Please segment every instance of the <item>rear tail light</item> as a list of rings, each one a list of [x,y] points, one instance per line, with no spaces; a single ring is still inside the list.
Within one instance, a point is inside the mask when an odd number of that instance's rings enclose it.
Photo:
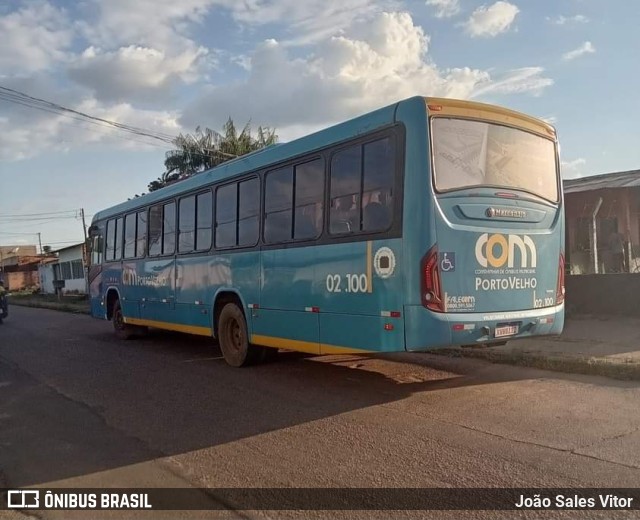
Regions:
[[[423,258],[421,264],[421,296],[423,306],[431,310],[438,312],[444,312],[444,302],[442,296],[442,290],[438,266],[438,256],[437,247],[434,245],[426,254]]]
[[[561,252],[559,260],[559,267],[557,283],[556,304],[560,304],[563,303],[565,296],[565,261],[564,256]]]

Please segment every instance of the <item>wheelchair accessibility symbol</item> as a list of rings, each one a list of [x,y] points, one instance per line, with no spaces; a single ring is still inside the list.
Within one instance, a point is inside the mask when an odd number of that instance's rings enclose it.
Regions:
[[[442,272],[451,272],[455,271],[455,252],[445,252],[439,254],[439,266]]]

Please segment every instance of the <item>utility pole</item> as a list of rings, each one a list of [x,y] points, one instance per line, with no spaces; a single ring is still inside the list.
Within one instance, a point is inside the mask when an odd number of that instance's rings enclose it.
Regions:
[[[83,229],[85,243],[86,243],[87,237],[87,229],[85,219],[85,215],[84,210],[82,207],[80,210],[81,214]]]
[[[84,241],[82,249],[83,263],[83,270],[85,281],[85,292],[88,297],[89,293],[88,271],[87,258],[88,254],[87,247],[87,229],[85,219],[84,207],[79,211],[81,212],[82,224],[83,225]]]
[[[41,256],[43,255],[43,251],[41,239],[41,233],[39,232],[36,234],[38,235],[39,245],[40,254]]]

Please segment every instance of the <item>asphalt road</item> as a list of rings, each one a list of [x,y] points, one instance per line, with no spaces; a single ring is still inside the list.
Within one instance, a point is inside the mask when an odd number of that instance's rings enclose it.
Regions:
[[[348,356],[314,357],[282,352],[278,362],[245,369],[228,368],[211,340],[157,331],[140,340],[122,342],[114,338],[110,324],[79,315],[13,306],[10,317],[0,327],[0,487],[48,486],[57,487],[469,487],[640,487],[640,386],[636,383],[510,367],[469,360],[450,360],[438,356],[405,354],[384,358]],[[578,512],[564,516],[610,518],[612,514]],[[403,518],[425,514],[405,511],[393,514]],[[439,515],[459,519],[458,511]],[[50,512],[39,517],[63,517]],[[313,516],[308,510],[297,515]]]

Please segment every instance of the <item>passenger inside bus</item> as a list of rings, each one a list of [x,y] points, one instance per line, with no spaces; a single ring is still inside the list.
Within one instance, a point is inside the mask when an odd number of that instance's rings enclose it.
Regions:
[[[390,223],[390,213],[386,203],[386,197],[383,196],[382,191],[378,190],[364,194],[363,201],[364,206],[363,213],[363,231],[378,231],[387,229]]]
[[[348,233],[358,229],[358,223],[359,217],[358,204],[353,200],[357,198],[357,195],[348,195],[336,198],[332,202],[331,215],[330,224],[331,222],[330,233],[335,234]]]

